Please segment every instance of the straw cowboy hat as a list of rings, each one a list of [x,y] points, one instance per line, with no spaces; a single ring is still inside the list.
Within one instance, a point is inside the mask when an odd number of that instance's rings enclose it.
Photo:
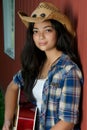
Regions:
[[[45,2],[41,2],[33,12],[30,17],[26,14],[23,12],[19,11],[18,14],[22,21],[25,25],[28,29],[28,27],[30,22],[34,23],[41,22],[42,22],[46,20],[53,19],[61,23],[68,31],[73,37],[75,36],[75,32],[71,22],[69,18],[67,16],[60,12],[60,10],[52,4],[50,3]]]

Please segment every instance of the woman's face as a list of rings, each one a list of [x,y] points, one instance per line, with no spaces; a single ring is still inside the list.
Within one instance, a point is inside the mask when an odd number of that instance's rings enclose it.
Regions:
[[[53,27],[53,26],[50,21],[44,21],[46,22],[36,23],[34,24],[33,33],[33,39],[35,43],[36,46],[41,50],[47,52],[45,51],[49,51],[52,50],[56,48],[57,36],[57,34],[54,28]]]

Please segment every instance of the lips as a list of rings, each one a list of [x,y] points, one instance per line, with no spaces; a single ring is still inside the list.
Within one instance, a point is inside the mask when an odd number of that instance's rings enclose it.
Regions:
[[[40,47],[41,46],[44,46],[48,43],[46,42],[39,42]]]

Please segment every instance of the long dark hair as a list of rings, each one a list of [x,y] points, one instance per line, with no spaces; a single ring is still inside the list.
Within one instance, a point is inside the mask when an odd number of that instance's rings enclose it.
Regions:
[[[33,28],[34,24],[32,23],[30,23],[27,32],[26,42],[23,50],[21,54],[22,71],[22,75],[24,80],[24,89],[29,99],[29,100],[34,99],[33,96],[32,91],[35,81],[35,80],[37,77],[39,73],[40,69],[42,65],[45,61],[46,60],[46,56],[44,51],[42,51],[35,46],[33,39]],[[55,29],[58,35],[58,41],[56,46],[58,50],[62,51],[63,53],[68,54],[71,58],[72,60],[76,62],[77,61],[75,56],[72,50],[72,46],[73,38],[68,32],[64,26],[60,23],[54,20],[50,20],[50,21]]]

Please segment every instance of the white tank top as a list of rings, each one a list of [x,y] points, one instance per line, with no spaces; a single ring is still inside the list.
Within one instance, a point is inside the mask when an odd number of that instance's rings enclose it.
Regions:
[[[42,99],[42,93],[44,84],[46,80],[47,79],[38,79],[33,89],[33,94],[37,102],[37,108],[39,109],[39,113],[41,111],[41,107]]]

